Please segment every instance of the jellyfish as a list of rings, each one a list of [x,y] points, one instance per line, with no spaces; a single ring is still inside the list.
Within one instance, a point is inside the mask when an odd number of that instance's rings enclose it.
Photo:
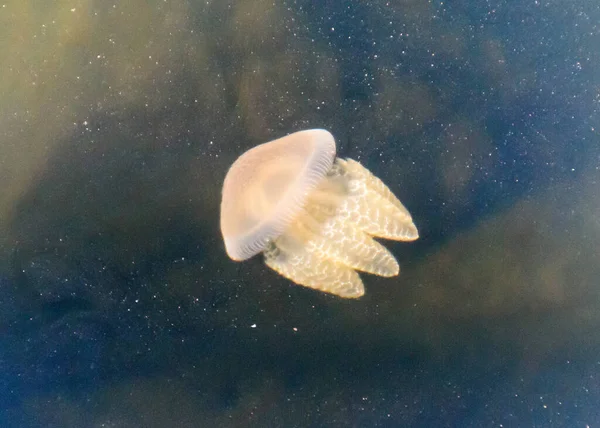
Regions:
[[[411,241],[418,238],[418,232],[409,212],[385,184],[358,162],[351,159],[336,158],[335,140],[331,133],[321,128],[297,132],[257,146],[242,154],[229,169],[223,183],[220,224],[226,251],[229,257],[236,261],[242,261],[262,253],[267,266],[297,284],[345,298],[357,298],[364,295],[364,285],[357,271],[388,277],[399,275],[399,265],[393,255],[373,238],[382,238],[400,241]]]

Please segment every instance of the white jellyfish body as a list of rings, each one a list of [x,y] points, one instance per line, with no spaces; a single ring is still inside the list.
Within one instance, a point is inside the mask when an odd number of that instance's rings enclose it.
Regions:
[[[317,129],[298,132],[252,148],[237,159],[228,172],[224,182],[221,209],[221,228],[227,253],[234,260],[244,260],[262,252],[267,265],[285,277],[301,285],[347,298],[356,298],[364,295],[364,286],[356,270],[383,276],[393,276],[399,273],[398,263],[390,252],[372,238],[376,237],[402,241],[411,241],[418,238],[418,232],[408,211],[383,182],[354,160],[335,158],[335,140],[328,131]]]

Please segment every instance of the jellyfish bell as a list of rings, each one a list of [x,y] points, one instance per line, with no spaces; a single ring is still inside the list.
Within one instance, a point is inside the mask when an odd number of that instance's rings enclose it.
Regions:
[[[242,154],[230,168],[224,181],[221,206],[221,229],[227,253],[232,260],[241,261],[260,253],[264,254],[266,264],[285,277],[301,285],[347,298],[356,298],[364,295],[364,286],[356,270],[383,276],[393,276],[399,273],[398,263],[390,252],[372,238],[376,237],[401,241],[410,241],[418,238],[417,230],[408,211],[383,182],[354,160],[336,158],[335,140],[327,130],[313,129],[295,133],[255,147]]]
[[[321,180],[331,168],[335,155],[335,143],[330,133],[323,130],[311,130],[298,132],[276,140],[254,147],[243,154],[236,160],[227,173],[223,186],[221,210],[221,227],[227,253],[234,260],[244,260],[263,251],[269,242],[279,236],[300,212],[308,194]]]

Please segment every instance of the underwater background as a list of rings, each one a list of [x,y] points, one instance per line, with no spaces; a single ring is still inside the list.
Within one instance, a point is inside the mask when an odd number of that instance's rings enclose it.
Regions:
[[[355,427],[596,426],[600,419],[600,6],[597,0],[466,1],[384,0],[334,2],[327,0],[130,0],[126,2],[9,0],[0,3],[0,399],[0,427]],[[422,237],[414,243],[385,243],[402,265],[400,276],[386,279],[364,274],[366,296],[349,301],[298,286],[265,267],[260,257],[238,264],[227,258],[218,225],[222,181],[231,163],[249,147],[306,128],[326,128],[336,137],[339,156],[355,158],[383,180],[409,209]]]

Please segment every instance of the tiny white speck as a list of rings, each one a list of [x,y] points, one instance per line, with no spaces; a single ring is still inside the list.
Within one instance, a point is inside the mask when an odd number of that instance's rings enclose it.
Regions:
[[[257,326],[256,324],[253,324],[249,327],[254,328],[258,327]]]

